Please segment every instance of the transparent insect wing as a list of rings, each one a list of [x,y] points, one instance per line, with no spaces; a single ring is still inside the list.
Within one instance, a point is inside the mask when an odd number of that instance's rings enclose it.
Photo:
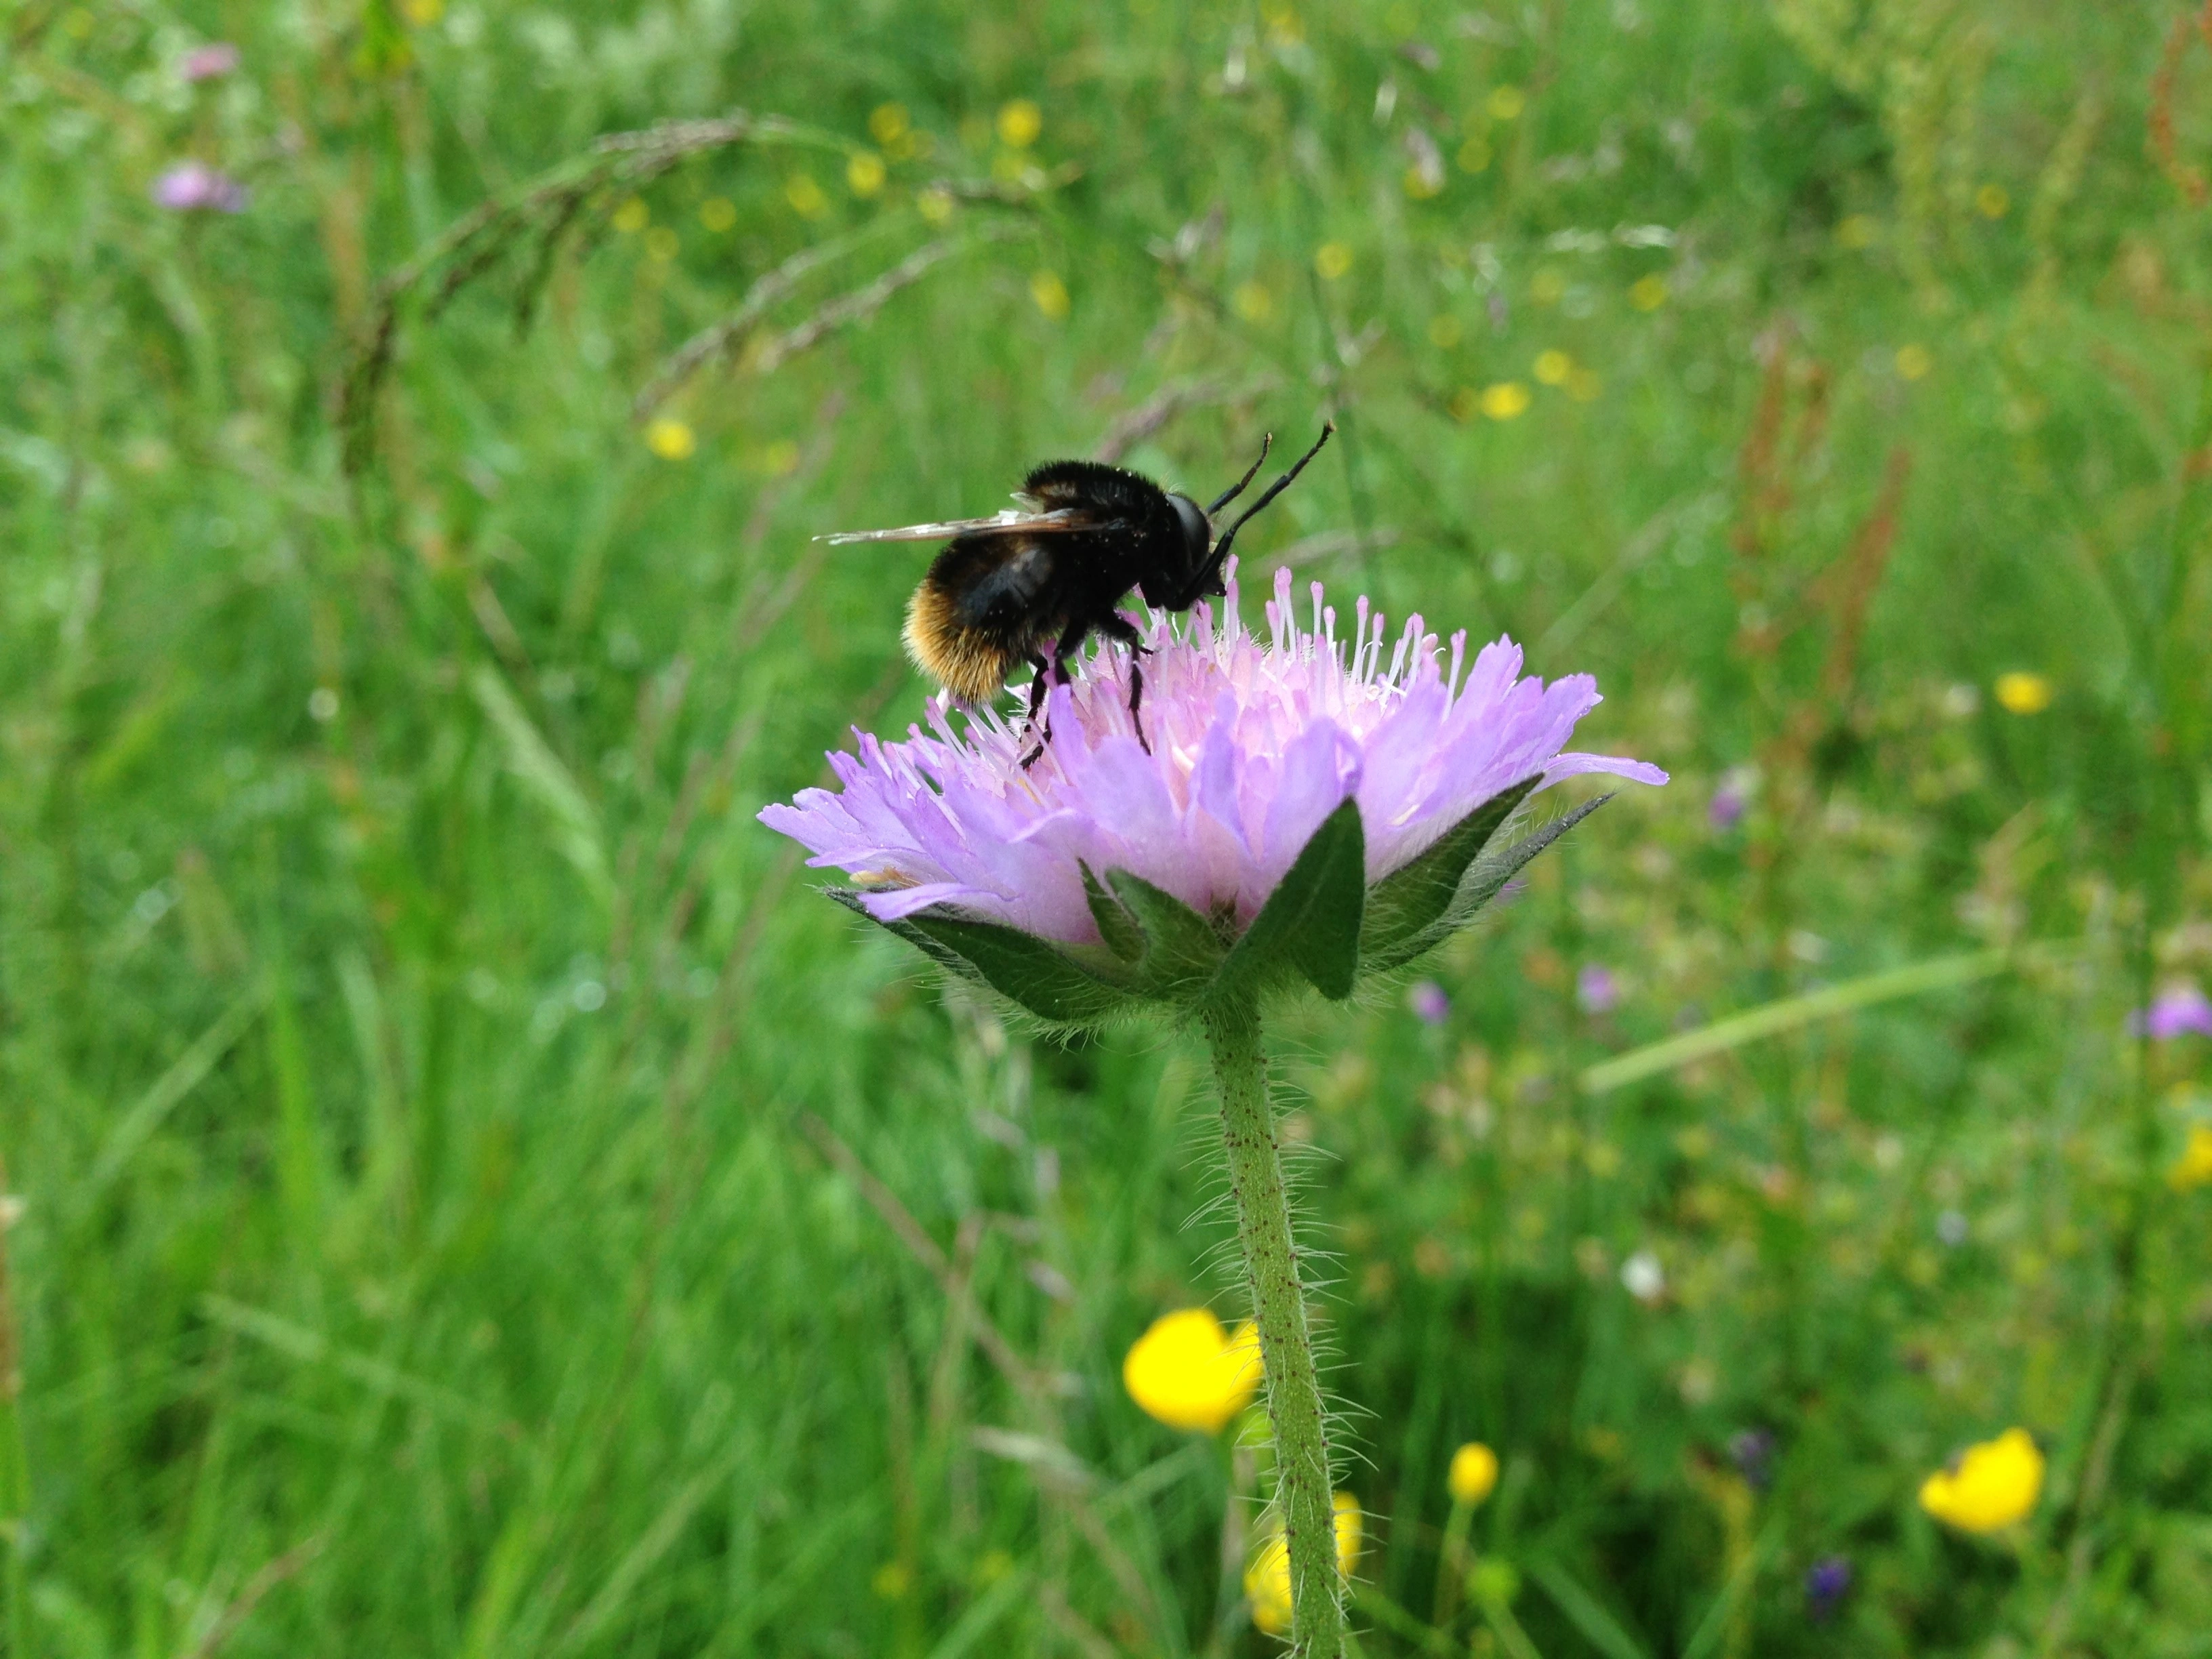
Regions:
[[[1043,513],[1008,509],[989,517],[921,524],[889,529],[827,534],[814,539],[836,544],[863,543],[943,540],[963,535],[1007,535],[1030,533],[1075,532],[1103,527],[1105,519],[1079,509],[1065,508]]]

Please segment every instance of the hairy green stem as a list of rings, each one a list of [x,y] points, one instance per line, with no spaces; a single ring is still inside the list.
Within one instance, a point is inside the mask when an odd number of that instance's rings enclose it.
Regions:
[[[1340,1659],[1343,1641],[1342,1583],[1336,1560],[1333,1495],[1326,1424],[1267,1076],[1256,1003],[1245,998],[1212,1002],[1200,1014],[1220,1092],[1223,1129],[1240,1243],[1265,1366],[1267,1406],[1275,1442],[1278,1504],[1283,1520],[1292,1590],[1293,1659]]]

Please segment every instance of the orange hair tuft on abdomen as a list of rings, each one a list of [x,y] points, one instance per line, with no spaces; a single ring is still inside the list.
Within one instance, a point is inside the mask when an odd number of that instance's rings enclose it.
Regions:
[[[983,703],[1000,695],[1017,659],[1001,646],[958,621],[952,600],[933,582],[925,581],[915,592],[909,603],[903,635],[908,653],[916,666],[967,702]]]

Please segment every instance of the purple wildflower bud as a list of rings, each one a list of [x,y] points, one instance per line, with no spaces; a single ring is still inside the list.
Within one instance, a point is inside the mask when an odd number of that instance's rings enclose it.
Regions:
[[[1765,1492],[1772,1483],[1771,1461],[1778,1443],[1771,1431],[1755,1427],[1733,1435],[1728,1443],[1729,1459],[1747,1486],[1755,1491]]]
[[[249,198],[246,187],[220,171],[197,161],[188,161],[168,169],[155,180],[149,195],[157,206],[178,212],[215,211],[235,214],[243,210]]]
[[[2212,1003],[2194,984],[2170,987],[2155,998],[2149,1008],[2130,1016],[2129,1029],[2132,1035],[2146,1035],[2156,1041],[2171,1041],[2190,1032],[2212,1038]]]
[[[1741,821],[1747,809],[1747,796],[1741,783],[1731,778],[1723,780],[1715,789],[1710,799],[1708,809],[1708,823],[1714,830],[1723,832],[1735,829]]]
[[[185,55],[179,64],[179,75],[185,82],[194,83],[226,76],[236,70],[241,60],[239,47],[230,43],[215,43],[198,48]]]
[[[1126,870],[1199,912],[1248,927],[1326,817],[1352,799],[1364,826],[1365,880],[1371,885],[1413,860],[1478,806],[1525,778],[1549,783],[1592,772],[1663,784],[1663,771],[1631,759],[1561,751],[1577,722],[1601,700],[1587,674],[1546,684],[1521,677],[1522,651],[1503,638],[1468,656],[1464,633],[1452,637],[1448,659],[1418,615],[1389,651],[1383,621],[1360,599],[1347,641],[1314,582],[1312,631],[1302,630],[1293,612],[1291,573],[1279,571],[1264,638],[1243,626],[1232,572],[1219,623],[1206,604],[1179,630],[1165,611],[1135,618],[1145,645],[1142,744],[1131,714],[1128,652],[1102,641],[1069,665],[1073,678],[1047,694],[1042,754],[1024,770],[1035,737],[1023,719],[979,708],[957,733],[942,698],[901,743],[856,732],[858,753],[830,756],[841,790],[809,789],[760,813],[761,821],[808,847],[813,865],[849,872],[871,915],[890,923],[939,905],[1051,940],[1085,945],[1100,940],[1082,872]]]
[[[1832,1616],[1851,1585],[1852,1573],[1849,1561],[1840,1555],[1831,1555],[1814,1563],[1808,1570],[1804,1580],[1808,1614],[1815,1622],[1824,1622]]]
[[[1613,974],[1604,966],[1593,963],[1583,966],[1577,975],[1576,995],[1578,1006],[1586,1012],[1598,1014],[1607,1012],[1616,1006],[1620,998],[1619,985]]]
[[[1435,981],[1424,979],[1410,987],[1407,996],[1408,1005],[1416,1016],[1425,1023],[1432,1026],[1443,1024],[1449,1016],[1451,1006],[1449,996]]]

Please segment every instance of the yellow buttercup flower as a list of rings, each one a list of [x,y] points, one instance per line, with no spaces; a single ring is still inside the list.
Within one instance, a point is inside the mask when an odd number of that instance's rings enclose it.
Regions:
[[[685,459],[695,453],[696,446],[696,434],[687,422],[672,416],[660,416],[650,422],[645,429],[645,441],[649,449],[661,459],[673,461]]]
[[[2055,698],[2052,682],[2044,675],[2025,672],[2012,672],[1997,676],[1994,689],[1997,702],[2007,712],[2018,715],[2032,715],[2045,711]]]
[[[1231,1336],[1210,1309],[1193,1308],[1172,1311],[1156,1321],[1129,1350],[1123,1365],[1123,1381],[1130,1397],[1149,1415],[1175,1429],[1218,1433],[1249,1402],[1264,1376],[1256,1327],[1247,1320]]]
[[[1071,307],[1071,298],[1063,280],[1054,271],[1040,270],[1033,274],[1030,282],[1031,296],[1039,311],[1048,319],[1057,321],[1066,318]]]
[[[1628,295],[1631,304],[1640,311],[1653,312],[1664,305],[1668,296],[1668,287],[1664,278],[1657,274],[1649,274],[1631,285]]]
[[[1343,242],[1331,241],[1323,244],[1317,249],[1315,257],[1316,270],[1325,281],[1339,280],[1350,270],[1353,261],[1352,251]]]
[[[1251,1603],[1254,1626],[1267,1634],[1281,1636],[1291,1629],[1293,1608],[1291,1583],[1287,1543],[1279,1530],[1267,1535],[1245,1571],[1243,1586]],[[1357,1568],[1363,1544],[1363,1516],[1356,1498],[1341,1490],[1334,1494],[1336,1553],[1340,1575],[1348,1578]]]
[[[885,180],[887,170],[884,160],[873,152],[860,151],[852,155],[848,161],[847,178],[848,186],[855,196],[865,198],[873,197],[881,190]]]
[[[1556,349],[1549,349],[1540,353],[1534,361],[1533,371],[1535,379],[1544,385],[1556,386],[1565,385],[1571,378],[1574,367],[1571,358],[1565,351]]]
[[[1529,405],[1530,393],[1525,383],[1514,380],[1497,383],[1484,389],[1480,395],[1480,403],[1481,412],[1494,421],[1509,421],[1523,413]]]
[[[1470,1506],[1480,1504],[1494,1490],[1499,1476],[1499,1462],[1494,1451],[1485,1443],[1471,1442],[1461,1445],[1451,1457],[1447,1477],[1448,1488],[1455,1503]]]
[[[1232,306],[1239,317],[1250,323],[1263,323],[1273,314],[1274,305],[1273,293],[1265,285],[1255,281],[1249,281],[1237,287],[1231,296]]]
[[[2191,1126],[2182,1154],[2168,1171],[2169,1182],[2178,1190],[2185,1190],[2212,1183],[2212,1127],[2201,1123]]]
[[[814,219],[823,216],[829,210],[828,198],[810,173],[799,171],[786,180],[785,193],[789,204],[805,218]]]
[[[2024,1428],[2011,1427],[1992,1440],[1970,1446],[1950,1467],[1929,1475],[1921,1486],[1918,1498],[1923,1508],[1936,1519],[1965,1531],[1985,1534],[2006,1528],[2033,1512],[2039,1498],[2045,1468],[2045,1456]]]
[[[1017,99],[1004,105],[999,113],[996,125],[1000,139],[1010,148],[1017,149],[1025,149],[1036,141],[1042,131],[1042,112],[1037,104],[1027,99]]]

